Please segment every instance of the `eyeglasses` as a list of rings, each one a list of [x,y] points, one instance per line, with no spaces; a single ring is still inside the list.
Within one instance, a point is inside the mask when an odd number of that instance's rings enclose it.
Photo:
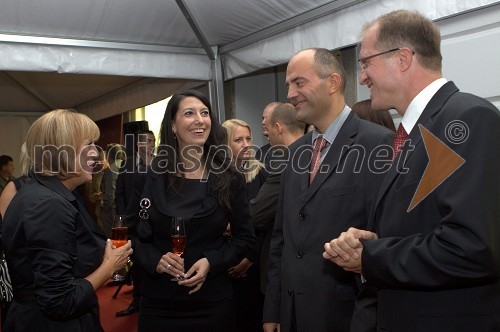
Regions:
[[[368,63],[366,62],[369,60],[375,57],[389,53],[403,49],[399,47],[397,48],[396,48],[386,51],[372,55],[362,58],[361,57],[358,61],[359,68],[363,71],[366,69]]]

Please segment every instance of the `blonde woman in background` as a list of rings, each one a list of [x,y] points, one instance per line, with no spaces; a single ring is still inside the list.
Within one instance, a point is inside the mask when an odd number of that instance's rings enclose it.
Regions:
[[[106,148],[106,158],[108,166],[102,173],[102,178],[100,182],[100,187],[102,202],[101,219],[103,232],[109,239],[111,236],[112,228],[112,224],[116,214],[115,211],[115,193],[117,180],[124,157],[124,153],[121,145],[116,143],[109,143]]]
[[[247,196],[249,200],[255,197],[260,187],[267,177],[267,174],[264,168],[264,164],[255,158],[255,149],[253,145],[252,135],[250,126],[245,121],[237,119],[231,119],[224,122],[222,125],[227,131],[227,144],[230,148],[232,155],[232,160],[238,170],[244,174],[247,185]]]
[[[236,322],[236,327],[237,331],[261,331],[262,314],[263,304],[263,295],[260,290],[260,253],[263,241],[263,236],[256,231],[257,245],[249,251],[239,264],[229,269],[228,272],[233,281],[235,302]],[[255,158],[255,150],[253,146],[251,128],[245,121],[237,119],[232,119],[224,122],[222,125],[227,131],[227,144],[230,148],[232,155],[232,160],[238,170],[245,175],[247,186],[247,197],[248,201],[256,197],[259,190],[267,177],[267,172],[265,171],[264,164]]]
[[[91,188],[87,189],[90,192],[88,196],[91,203],[93,203],[95,206],[94,212],[96,221],[100,229],[103,230],[102,215],[103,194],[101,190],[101,184],[104,172],[109,166],[109,165],[106,159],[106,154],[104,150],[100,149],[99,151],[97,163],[93,173],[91,182],[88,182],[85,184]]]

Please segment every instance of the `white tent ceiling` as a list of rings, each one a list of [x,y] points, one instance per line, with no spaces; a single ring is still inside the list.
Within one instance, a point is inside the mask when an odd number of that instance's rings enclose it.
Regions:
[[[354,44],[359,30],[363,23],[385,12],[400,8],[416,9],[435,19],[494,4],[499,1],[479,0],[414,1],[393,0],[83,0],[2,0],[0,6],[0,72],[0,114],[12,112],[44,112],[57,107],[74,107],[96,119],[102,118],[154,102],[176,91],[208,82],[212,96],[221,106],[222,81],[263,68],[286,62],[290,55],[304,47],[320,46],[334,49]]]
[[[147,104],[165,97],[178,90],[212,80],[218,69],[220,81],[222,71],[218,49],[267,28],[334,1],[326,0],[275,0],[271,1],[251,0],[118,0],[2,0],[0,15],[0,70],[4,71],[0,76],[0,111],[32,112],[49,110],[58,107],[75,107],[97,119]],[[345,1],[351,3],[359,1]]]

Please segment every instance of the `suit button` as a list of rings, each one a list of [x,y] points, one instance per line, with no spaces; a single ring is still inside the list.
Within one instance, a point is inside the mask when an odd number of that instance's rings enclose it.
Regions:
[[[297,256],[298,258],[302,258],[302,257],[304,253],[301,251],[297,251]]]
[[[304,221],[305,217],[305,214],[302,212],[300,212],[299,215],[300,220],[303,221]]]
[[[288,290],[288,295],[291,296],[293,295],[293,290],[289,289]]]

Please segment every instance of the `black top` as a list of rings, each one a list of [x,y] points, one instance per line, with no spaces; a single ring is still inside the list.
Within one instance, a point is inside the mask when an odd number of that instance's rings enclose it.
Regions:
[[[29,181],[30,177],[26,175],[22,175],[14,180],[13,181],[16,188],[16,191],[19,191],[21,187]]]
[[[144,296],[158,299],[185,298],[188,288],[171,281],[172,275],[156,272],[157,265],[163,255],[172,250],[170,238],[170,222],[175,213],[191,212],[191,218],[186,224],[187,244],[183,255],[186,271],[197,261],[204,257],[208,259],[211,268],[207,278],[200,290],[187,297],[194,301],[218,301],[232,296],[232,286],[226,270],[237,264],[241,258],[255,243],[255,237],[248,210],[245,185],[243,177],[235,178],[231,184],[230,197],[231,213],[220,205],[218,195],[214,190],[219,179],[211,173],[206,181],[184,179],[182,189],[183,197],[173,196],[168,190],[166,175],[150,171],[146,176],[134,179],[134,192],[127,211],[129,233],[133,243],[135,260],[145,271],[141,291]],[[139,217],[139,203],[142,198],[148,198],[151,204],[147,211],[149,218],[145,220]],[[224,241],[223,233],[230,222],[233,236],[232,241]]]
[[[268,175],[267,171],[265,169],[261,169],[261,170],[256,176],[250,183],[247,183],[247,198],[249,202],[254,198],[256,197],[260,189],[260,188],[265,181]]]
[[[194,215],[203,211],[198,211],[197,207],[202,207],[204,198],[209,193],[207,183],[199,180],[200,179],[184,179],[182,186],[182,191],[189,194],[183,194],[178,192],[171,187],[170,188],[167,193],[167,198],[169,203],[166,207],[169,216],[177,216],[190,219]]]
[[[265,169],[261,169],[261,170],[251,182],[247,183],[247,198],[249,202],[256,197],[261,187],[265,181],[268,175],[267,171]],[[261,249],[262,249],[263,240],[265,235],[262,233],[254,229],[256,236],[256,243],[254,247],[249,250],[245,256],[247,258],[252,262],[255,263],[259,261]]]

